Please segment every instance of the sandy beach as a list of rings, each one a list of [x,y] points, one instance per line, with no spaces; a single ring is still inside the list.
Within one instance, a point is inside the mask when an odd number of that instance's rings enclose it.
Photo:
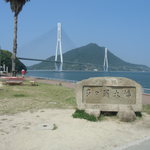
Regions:
[[[18,114],[10,116],[5,115],[0,117],[0,149],[3,150],[61,150],[59,149],[66,150],[107,150],[111,150],[118,147],[143,138],[150,136],[150,115],[144,114],[142,119],[138,119],[132,123],[127,123],[121,122],[116,119],[112,118],[108,118],[99,122],[90,122],[86,120],[80,119],[75,119],[71,116],[74,110],[70,109],[48,109],[46,110],[40,110],[37,112],[32,113],[28,112]],[[42,124],[54,124],[57,126],[57,130],[43,129],[39,126]]]
[[[119,147],[140,140],[144,138],[150,138],[150,115],[143,113],[143,118],[137,118],[136,122],[128,123],[120,122],[117,118],[111,117],[107,117],[103,120],[98,122],[92,122],[82,119],[74,119],[72,116],[75,110],[73,109],[41,109],[35,112],[31,112],[31,111],[19,113],[12,115],[0,115],[0,150],[61,150],[108,150],[114,150]],[[41,82],[51,84],[60,85],[70,88],[75,88],[75,83],[66,82],[62,81],[44,80],[40,79],[28,78],[28,80],[34,80],[37,82]],[[45,125],[51,125],[55,124],[57,128],[54,130],[47,128],[41,128]],[[145,102],[149,101],[149,97],[143,101]]]

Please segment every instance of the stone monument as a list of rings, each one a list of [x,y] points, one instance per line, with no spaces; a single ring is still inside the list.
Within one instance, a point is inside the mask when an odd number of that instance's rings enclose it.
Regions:
[[[91,78],[77,82],[76,87],[76,94],[77,108],[81,110],[85,110],[87,113],[95,115],[97,117],[99,116],[101,111],[112,112],[118,112],[118,116],[121,120],[126,121],[130,121],[135,120],[135,112],[141,112],[142,110],[142,89],[140,85],[136,82],[127,78],[115,77],[98,77],[94,78]]]

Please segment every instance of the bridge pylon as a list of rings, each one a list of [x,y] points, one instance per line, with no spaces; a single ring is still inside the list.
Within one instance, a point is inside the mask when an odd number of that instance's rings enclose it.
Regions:
[[[107,53],[108,51],[106,47],[105,49],[104,61],[103,68],[105,72],[108,72],[108,60]]]
[[[62,71],[63,69],[63,59],[62,48],[62,44],[61,40],[62,42],[61,37],[62,39],[61,30],[61,23],[57,23],[57,40],[56,47],[55,62],[55,70],[58,71]],[[60,58],[60,63],[57,63],[58,59],[58,52],[59,50]]]

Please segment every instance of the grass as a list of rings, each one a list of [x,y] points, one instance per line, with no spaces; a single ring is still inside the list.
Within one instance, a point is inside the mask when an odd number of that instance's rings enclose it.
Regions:
[[[53,108],[75,108],[76,106],[74,89],[66,88],[62,86],[57,85],[53,85],[41,83],[38,83],[39,86],[31,86],[29,82],[30,81],[25,81],[24,85],[8,86],[10,85],[3,85],[0,90],[0,115],[7,114],[14,114],[19,112],[28,111],[34,112],[35,111],[40,109]],[[89,116],[89,115],[82,111],[76,111],[73,115],[74,118],[84,118],[88,120],[95,121],[96,121],[97,118],[92,117],[94,116]],[[144,105],[143,108],[143,112],[150,114],[150,105]],[[101,113],[101,117],[98,119],[102,120],[106,115],[106,114]],[[142,114],[137,114],[138,117]]]
[[[0,91],[0,115],[5,114],[14,114],[19,112],[31,110],[29,111],[35,111],[39,109],[54,108],[75,108],[76,105],[75,100],[75,94],[73,89],[62,87],[64,86],[53,85],[41,83],[38,83],[39,86],[31,86],[29,82],[30,81],[24,81],[26,82],[22,85],[8,86],[10,85],[4,85]]]
[[[75,118],[86,119],[86,120],[94,122],[99,121],[105,120],[109,118],[116,119],[117,117],[117,112],[101,112],[100,116],[97,118],[93,115],[91,115],[87,114],[84,110],[80,110],[76,109],[76,110],[72,116],[74,117],[72,118]],[[142,113],[140,112],[136,112],[136,116],[139,118],[143,117],[142,116]],[[148,109],[149,111],[150,109],[150,105]]]
[[[15,94],[12,96],[17,97],[26,97],[28,95],[23,94],[19,93],[21,94]]]
[[[146,105],[144,105],[143,108],[143,112],[145,112],[149,114],[150,114],[150,104]]]
[[[98,118],[93,115],[90,115],[83,110],[76,109],[76,110],[72,116],[74,117],[72,118],[76,118],[85,119],[89,121],[96,122],[97,121],[101,121],[107,119],[109,117],[114,118],[115,120],[117,112],[101,112],[100,116]]]
[[[74,117],[72,118],[77,118],[84,119],[95,122],[98,121],[98,117],[97,119],[94,115],[90,115],[88,114],[83,110],[79,110],[77,109],[72,116]]]

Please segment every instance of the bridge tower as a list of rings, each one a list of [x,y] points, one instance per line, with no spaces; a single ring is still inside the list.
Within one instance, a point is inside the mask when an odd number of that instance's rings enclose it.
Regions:
[[[57,40],[56,47],[55,62],[55,70],[58,71],[62,71],[63,63],[63,57],[62,50],[61,35],[61,23],[57,23]],[[58,61],[58,52],[59,50],[60,58],[60,63],[56,62]]]
[[[104,62],[103,67],[105,72],[106,71],[107,73],[108,69],[108,60],[107,53],[108,51],[106,47],[105,50]]]

